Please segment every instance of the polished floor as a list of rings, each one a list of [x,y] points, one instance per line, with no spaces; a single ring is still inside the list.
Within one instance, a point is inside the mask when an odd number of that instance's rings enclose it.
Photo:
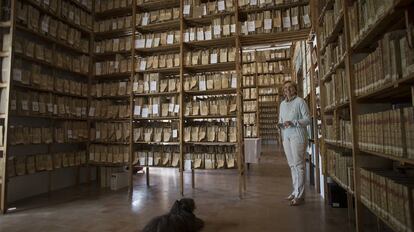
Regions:
[[[196,189],[191,188],[191,173],[185,173],[185,196],[194,198],[197,205],[196,214],[205,221],[204,232],[242,232],[246,231],[267,232],[339,232],[352,231],[348,225],[346,209],[334,209],[328,206],[324,202],[308,185],[307,188],[306,205],[292,207],[283,199],[290,191],[290,175],[283,153],[273,150],[267,150],[263,155],[260,164],[251,166],[247,176],[247,189],[242,200],[238,196],[238,179],[235,171],[196,171]],[[18,204],[15,211],[0,217],[0,232],[29,231],[94,231],[99,232],[126,231],[139,231],[153,217],[165,213],[175,200],[180,197],[179,191],[178,172],[170,169],[151,169],[151,186],[147,189],[144,175],[135,176],[133,200],[129,200],[125,190],[113,192],[89,186],[83,186],[54,193],[50,196],[37,197]]]

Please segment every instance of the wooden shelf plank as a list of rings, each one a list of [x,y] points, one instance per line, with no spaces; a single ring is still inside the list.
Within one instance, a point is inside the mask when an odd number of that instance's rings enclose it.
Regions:
[[[14,117],[27,118],[38,118],[55,120],[68,121],[86,121],[89,120],[85,117],[77,117],[59,116],[45,115],[39,114],[35,115],[33,114],[27,115],[11,114],[10,116]]]
[[[160,68],[148,70],[142,70],[135,72],[138,73],[143,73],[141,74],[148,73],[155,73],[172,74],[179,74],[180,70],[180,68],[178,67],[173,67],[171,68]]]
[[[240,39],[242,47],[243,46],[250,46],[257,45],[270,44],[288,42],[292,42],[301,40],[305,40],[309,37],[310,29],[300,29],[302,30],[294,31],[288,31],[280,32],[269,34],[244,35],[240,37]]]
[[[95,38],[99,40],[108,39],[116,37],[123,37],[132,35],[132,28],[127,28],[123,29],[120,29],[103,32],[96,32],[95,34]]]
[[[137,6],[138,11],[143,12],[155,11],[156,10],[171,8],[175,8],[180,6],[180,1],[178,0],[151,0],[153,1],[145,2]]]
[[[231,94],[235,94],[237,93],[237,89],[233,88],[230,88],[226,89],[221,89],[207,90],[203,91],[195,90],[186,91],[183,93],[190,95],[216,95]]]
[[[170,96],[177,95],[180,93],[178,92],[160,92],[156,93],[134,93],[134,96],[137,97],[142,97],[159,96]]]
[[[134,117],[134,120],[141,121],[155,121],[172,120],[179,120],[179,117],[177,116],[168,116],[164,117],[150,117],[146,118],[138,117]]]
[[[219,18],[224,16],[235,15],[235,12],[222,12],[220,13],[219,13],[208,15],[198,18],[190,18],[186,17],[184,18],[184,22],[187,26],[191,27],[198,26],[211,25],[214,18]]]
[[[129,79],[132,74],[130,73],[132,72],[127,72],[123,73],[118,73],[110,74],[100,75],[96,75],[94,76],[95,80],[106,79]]]
[[[0,28],[7,28],[11,27],[11,21],[4,21],[0,22]]]
[[[350,188],[350,187],[346,185],[335,176],[330,174],[329,177],[331,177],[338,185],[352,195],[354,195],[354,193]]]
[[[209,64],[205,65],[187,66],[183,67],[186,69],[190,72],[194,73],[201,72],[206,72],[225,71],[235,70],[236,66],[235,62],[224,62],[226,63]]]
[[[410,164],[414,165],[414,159],[411,159],[403,157],[399,157],[391,155],[381,153],[373,151],[366,150],[364,149],[360,149],[361,152],[372,155],[385,158],[388,159],[396,161],[403,163]]]
[[[237,145],[237,143],[227,142],[185,142],[185,145],[193,145],[210,146],[233,146]]]
[[[121,96],[107,96],[93,97],[96,99],[106,99],[121,100],[129,100],[130,95],[125,95]]]
[[[95,16],[97,20],[101,20],[107,18],[111,18],[121,16],[125,16],[132,15],[133,8],[131,7],[133,6],[126,6],[128,7],[118,8],[112,9],[101,12],[97,12],[96,11]]]
[[[409,99],[411,95],[411,90],[410,85],[414,84],[414,73],[412,73],[405,78],[400,79],[395,82],[389,83],[369,93],[364,94],[356,97],[357,101],[362,103],[363,102],[368,102],[372,101],[379,102],[391,102],[397,99],[402,99],[406,98]]]
[[[129,142],[125,142],[111,141],[92,141],[89,143],[94,144],[100,144],[115,145],[129,145]]]
[[[231,118],[235,118],[238,116],[234,114],[232,115],[208,115],[202,116],[204,115],[190,116],[186,116],[183,118],[188,119],[214,119]]]
[[[185,42],[184,41],[184,45],[190,47],[188,48],[197,49],[209,48],[224,47],[234,47],[235,45],[235,37],[233,36],[229,36],[231,37],[226,37],[215,39],[199,41]]]
[[[176,19],[172,20],[163,22],[155,23],[143,26],[137,26],[136,29],[138,32],[145,33],[151,33],[162,32],[166,31],[179,30],[180,28],[180,21],[179,19]]]
[[[148,48],[139,48],[135,49],[136,53],[147,55],[150,54],[162,53],[175,52],[179,53],[180,51],[180,45],[178,44],[171,44],[173,45],[168,45],[156,47]]]
[[[180,145],[180,142],[147,142],[141,141],[137,141],[135,142],[134,143],[134,144],[149,145],[172,145],[177,146],[175,145]]]

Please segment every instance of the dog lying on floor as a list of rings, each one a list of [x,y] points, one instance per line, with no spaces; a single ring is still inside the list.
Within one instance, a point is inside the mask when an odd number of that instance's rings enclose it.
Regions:
[[[190,198],[184,198],[175,202],[169,213],[161,216],[159,216],[153,219],[144,227],[143,232],[197,232],[201,230],[204,226],[204,222],[200,219],[195,216],[193,212],[196,209],[194,200]]]

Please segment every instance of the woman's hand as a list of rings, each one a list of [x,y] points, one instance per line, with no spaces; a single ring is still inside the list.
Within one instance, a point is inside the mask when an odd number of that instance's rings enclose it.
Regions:
[[[293,126],[293,125],[292,121],[285,121],[284,123],[284,127],[287,128],[291,127],[289,126]]]

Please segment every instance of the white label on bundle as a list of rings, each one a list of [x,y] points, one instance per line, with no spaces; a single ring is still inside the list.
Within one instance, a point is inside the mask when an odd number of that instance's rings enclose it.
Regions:
[[[54,115],[58,114],[58,105],[56,104],[54,104],[53,109],[53,114],[56,114]]]
[[[13,72],[13,80],[21,82],[22,80],[22,70],[18,69],[14,69]]]
[[[142,116],[143,118],[147,118],[148,116],[148,112],[149,114],[148,109],[149,108],[143,108],[142,111]]]
[[[53,104],[51,103],[47,103],[47,106],[48,112],[53,113]]]
[[[144,82],[144,91],[147,92],[149,91],[149,84],[146,80],[146,82]]]
[[[183,12],[184,15],[189,15],[190,13],[191,5],[184,5]]]
[[[95,116],[95,108],[94,107],[90,107],[89,114],[90,118],[91,117]]]
[[[160,44],[160,38],[154,38],[154,42],[153,45],[154,47],[158,47]]]
[[[146,16],[144,16],[142,20],[142,24],[143,26],[148,25],[148,17]]]
[[[134,82],[133,85],[133,90],[134,92],[138,91],[138,82]]]
[[[112,30],[116,30],[117,28],[117,22],[115,19],[112,23]]]
[[[267,30],[273,29],[272,28],[272,19],[264,19],[264,29]]]
[[[291,25],[290,17],[283,17],[283,26],[286,28],[290,27]]]
[[[184,35],[184,42],[189,42],[190,40],[189,32],[185,32]]]
[[[224,11],[225,9],[225,2],[222,0],[220,1],[218,1],[218,10],[220,11]]]
[[[49,19],[48,21],[45,17],[44,20],[43,19],[41,27],[43,32],[48,32],[49,30]]]
[[[167,44],[173,44],[174,42],[174,35],[173,34],[169,34],[167,37]]]
[[[135,105],[134,110],[134,115],[138,116],[141,115],[141,106],[137,105]]]
[[[156,91],[157,83],[157,81],[151,81],[150,85],[150,89],[151,93],[152,91]]]
[[[153,39],[147,39],[146,42],[146,48],[151,48],[152,47]]]
[[[214,35],[220,35],[221,31],[221,26],[219,25],[214,25],[214,33],[213,31]]]
[[[125,88],[126,88],[127,84],[126,82],[119,82],[119,87],[120,89]]]
[[[174,107],[176,106],[172,103],[170,103],[169,106],[168,111],[170,112],[174,112]]]
[[[159,105],[158,104],[154,104],[152,108],[152,114],[153,114],[157,115],[159,112]]]
[[[299,17],[296,16],[292,17],[292,25],[298,25],[298,18]]]
[[[310,24],[310,19],[308,14],[307,14],[303,16],[304,23],[306,24]]]
[[[86,107],[82,107],[82,115],[85,115],[85,117],[87,113],[85,112],[87,112],[87,108]]]
[[[189,35],[189,41],[194,41],[195,39],[195,33],[194,32],[190,32]]]
[[[76,107],[76,114],[79,118],[82,114],[82,108],[80,107]]]
[[[248,32],[254,32],[255,30],[255,21],[249,21],[247,22]]]
[[[172,133],[172,137],[175,138],[179,137],[178,136],[178,130],[177,129],[173,129]]]
[[[176,104],[174,109],[174,113],[179,113],[179,107],[181,107],[177,104]]]
[[[23,100],[22,103],[22,110],[28,110],[28,101],[27,100]]]
[[[135,41],[136,47],[137,48],[144,48],[145,46],[145,39],[138,39]]]
[[[236,77],[232,77],[231,82],[231,88],[237,88],[237,78]]]
[[[257,5],[257,0],[250,0],[250,5],[252,6]]]
[[[16,100],[11,100],[10,106],[11,110],[17,110],[17,104]]]
[[[200,32],[197,32],[197,40],[200,41],[204,40],[204,33],[202,31],[198,31]]]
[[[146,70],[146,60],[141,60],[140,66],[140,70],[142,71]]]
[[[37,102],[32,102],[32,111],[37,112],[39,111],[39,103]]]
[[[230,33],[230,25],[223,25],[223,35],[229,35]]]
[[[205,40],[211,40],[212,38],[211,30],[206,31],[204,32]]]
[[[248,34],[247,29],[246,23],[245,25],[244,23],[241,27],[241,30],[242,34]]]
[[[230,28],[231,33],[236,33],[236,24],[232,24],[231,23]]]
[[[218,56],[217,58],[217,53],[213,53],[212,55],[211,53],[210,60],[211,65],[212,64],[216,64],[218,59],[217,60]]]
[[[201,91],[205,91],[206,89],[206,81],[202,80],[200,80],[199,83],[199,90]]]
[[[100,139],[100,134],[101,134],[99,130],[96,130],[96,137],[95,135],[96,139]]]
[[[72,138],[72,130],[69,129],[67,132],[68,132],[68,137],[69,139]]]

